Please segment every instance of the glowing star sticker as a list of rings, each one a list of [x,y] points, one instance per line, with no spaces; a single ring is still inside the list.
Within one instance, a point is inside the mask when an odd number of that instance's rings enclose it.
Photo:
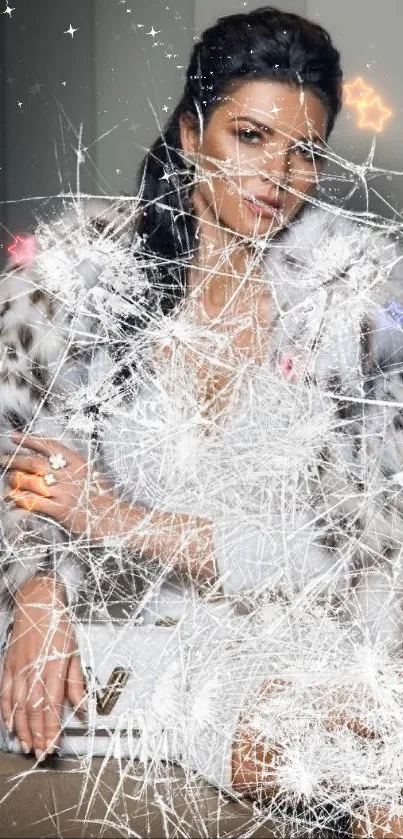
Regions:
[[[68,30],[63,33],[64,34],[70,34],[72,38],[74,37],[74,33],[79,30],[78,29],[74,29],[70,23],[70,26]]]
[[[358,77],[355,81],[344,86],[344,91],[346,96],[345,103],[349,105],[355,106],[360,117],[357,127],[364,128],[371,128],[378,132],[383,130],[385,121],[392,115],[392,111],[384,107],[380,97],[370,86],[366,85],[362,77]]]
[[[367,100],[370,95],[374,94],[374,90],[366,84],[360,76],[353,83],[345,84],[344,89],[346,95],[345,104],[352,105],[357,105],[362,102]]]
[[[17,236],[13,245],[8,248],[7,251],[10,257],[12,267],[21,266],[29,266],[33,261],[37,247],[36,241],[34,236],[29,236],[23,237]]]
[[[372,128],[379,133],[383,130],[385,121],[392,115],[392,111],[385,108],[382,104],[379,97],[375,97],[371,102],[362,102],[356,106],[361,116],[361,118],[358,124],[361,128]]]
[[[155,35],[160,33],[160,30],[158,31],[155,30],[153,26],[152,25],[150,32],[145,33],[149,35],[151,35],[154,39]]]
[[[20,493],[28,491],[23,488],[22,483],[27,482],[31,484],[33,492],[49,499],[51,495],[41,474],[37,473],[31,475],[24,473],[16,472],[17,487],[9,493],[9,497],[17,503],[19,502],[20,504],[30,511],[34,511],[35,501],[34,497],[31,502],[25,495],[21,495]]]

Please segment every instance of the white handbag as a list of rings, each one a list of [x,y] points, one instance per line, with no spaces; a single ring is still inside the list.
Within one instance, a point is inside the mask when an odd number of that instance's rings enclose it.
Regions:
[[[159,726],[155,727],[157,717],[153,707],[153,696],[158,680],[176,657],[177,639],[173,634],[176,622],[172,622],[168,619],[164,625],[148,624],[144,626],[127,623],[76,623],[75,628],[88,694],[86,722],[81,721],[73,709],[65,706],[64,729],[61,753],[72,755],[88,754],[114,757],[147,758],[147,752],[152,752],[155,738],[159,739],[159,758],[172,759],[174,755],[164,731]],[[160,742],[165,739],[165,746]]]

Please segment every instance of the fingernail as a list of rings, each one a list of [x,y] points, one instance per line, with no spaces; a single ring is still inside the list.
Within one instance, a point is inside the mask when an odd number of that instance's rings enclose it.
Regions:
[[[43,751],[39,749],[35,749],[35,756],[38,762],[43,760],[45,757],[45,755]]]
[[[28,745],[25,741],[21,741],[21,747],[24,754],[29,754],[31,751],[30,747]]]

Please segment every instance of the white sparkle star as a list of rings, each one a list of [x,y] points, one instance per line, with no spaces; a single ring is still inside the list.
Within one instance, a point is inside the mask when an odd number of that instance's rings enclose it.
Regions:
[[[169,180],[169,176],[168,172],[165,171],[163,177],[162,175],[160,179],[159,180],[165,181],[163,180],[167,181]]]
[[[279,108],[274,104],[272,108],[269,113],[274,113],[272,114],[277,115],[282,109]]]
[[[70,26],[68,30],[63,33],[64,34],[70,34],[72,38],[74,37],[74,33],[79,30],[78,29],[74,29],[70,23]]]
[[[169,110],[168,105],[167,107],[166,105],[162,107],[162,110],[166,112]]]
[[[79,149],[75,149],[75,152],[77,156],[77,160],[78,164],[81,164],[85,162],[85,156],[83,150]]]
[[[156,31],[152,25],[150,32],[145,33],[149,35],[150,35],[154,38],[156,34],[158,34],[162,31],[160,30]]]
[[[12,13],[15,9],[15,6],[14,8],[10,8],[7,3],[6,9],[3,12],[3,14],[8,14],[11,19]]]
[[[19,108],[21,108],[23,105],[24,104],[20,101],[18,101],[18,103],[17,103]]]

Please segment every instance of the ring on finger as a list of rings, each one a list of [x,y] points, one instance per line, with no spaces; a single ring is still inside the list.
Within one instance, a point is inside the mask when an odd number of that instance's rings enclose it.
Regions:
[[[50,465],[53,470],[58,470],[67,466],[67,462],[65,458],[60,452],[56,454],[51,454],[48,458]]]
[[[56,478],[52,471],[44,474],[44,480],[47,485],[48,486],[52,485],[56,483]]]

